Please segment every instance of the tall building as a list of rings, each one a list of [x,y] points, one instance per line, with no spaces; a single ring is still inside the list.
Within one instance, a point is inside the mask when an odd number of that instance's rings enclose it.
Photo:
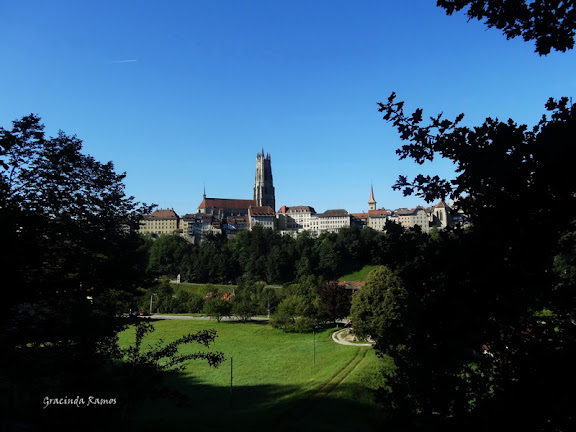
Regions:
[[[257,206],[267,206],[271,208],[275,211],[275,190],[273,184],[273,180],[271,164],[271,158],[269,152],[265,157],[263,149],[262,152],[257,154],[255,178],[254,193],[254,200]]]

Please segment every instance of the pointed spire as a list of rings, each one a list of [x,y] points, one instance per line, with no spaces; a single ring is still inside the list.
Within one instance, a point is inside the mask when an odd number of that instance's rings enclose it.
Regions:
[[[373,186],[371,185],[370,193],[370,197],[368,203],[371,204],[375,204],[376,202],[374,198],[373,190]]]
[[[203,198],[206,199],[206,192],[205,183],[204,186]]]
[[[370,212],[371,211],[376,210],[376,202],[374,198],[373,189],[372,185],[371,183],[370,194],[370,198],[368,202],[368,207]]]

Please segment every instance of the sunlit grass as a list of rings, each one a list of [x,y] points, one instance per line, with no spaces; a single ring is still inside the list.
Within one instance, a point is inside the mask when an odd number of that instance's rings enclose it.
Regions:
[[[233,412],[237,423],[235,430],[241,430],[254,414],[263,418],[272,418],[302,405],[300,401],[316,397],[321,389],[335,378],[346,385],[337,385],[329,395],[321,394],[331,400],[354,405],[354,412],[360,417],[376,409],[371,397],[371,390],[378,385],[380,378],[379,370],[382,362],[376,357],[370,347],[343,346],[333,342],[330,329],[320,331],[314,334],[286,334],[266,324],[185,320],[168,320],[155,322],[156,331],[145,339],[144,347],[161,339],[165,342],[170,342],[185,334],[211,328],[217,330],[218,336],[211,350],[223,352],[226,359],[217,369],[200,362],[191,362],[180,376],[169,380],[173,386],[187,395],[196,410],[211,410],[215,405],[227,407],[226,415],[202,422],[205,431],[216,425],[225,426],[229,421],[228,416]],[[163,413],[162,420],[178,425],[187,420],[191,413],[175,407],[168,401],[151,403],[156,407],[154,411],[144,410],[137,416],[147,424],[158,419],[158,410]],[[133,328],[120,334],[120,342],[125,345],[133,341]],[[183,347],[182,354],[206,349],[198,345]],[[345,369],[343,381],[342,370],[349,364],[358,365],[349,372]],[[231,371],[234,376],[231,389]]]
[[[367,265],[369,266],[365,266],[361,269],[360,270],[350,274],[342,276],[342,277],[338,279],[341,281],[364,281],[369,272],[375,268],[377,266],[373,266]]]

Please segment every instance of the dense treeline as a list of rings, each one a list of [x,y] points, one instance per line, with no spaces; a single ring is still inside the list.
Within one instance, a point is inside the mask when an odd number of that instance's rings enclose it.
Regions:
[[[295,237],[283,236],[277,231],[259,227],[239,233],[234,239],[229,240],[221,236],[210,236],[199,246],[193,245],[178,235],[165,235],[148,242],[148,272],[159,279],[156,285],[142,291],[142,295],[128,306],[138,310],[165,313],[197,313],[210,316],[218,320],[224,317],[232,316],[245,321],[253,316],[264,315],[271,316],[271,325],[287,332],[311,331],[315,325],[334,322],[350,315],[351,292],[334,281],[341,276],[356,271],[367,265],[385,264],[393,268],[400,268],[421,257],[422,251],[439,237],[435,229],[430,236],[418,228],[406,229],[390,221],[384,233],[367,228],[353,227],[342,229],[337,233],[326,233],[316,238],[304,232]],[[182,281],[205,284],[202,290],[191,291],[180,285],[170,284],[169,279],[179,274]],[[274,289],[266,284],[277,284]]]
[[[201,283],[218,283],[229,284],[244,280],[262,281],[275,284],[283,284],[305,280],[310,276],[332,281],[367,265],[403,263],[428,241],[429,235],[421,232],[419,228],[405,230],[397,224],[389,223],[385,232],[378,232],[369,228],[361,229],[354,226],[342,229],[337,233],[325,233],[316,238],[304,231],[295,237],[281,235],[278,231],[256,227],[250,231],[240,232],[235,239],[229,240],[221,236],[209,236],[197,247],[178,236],[166,235],[149,242],[149,271],[153,274],[174,277],[180,273],[182,281]]]

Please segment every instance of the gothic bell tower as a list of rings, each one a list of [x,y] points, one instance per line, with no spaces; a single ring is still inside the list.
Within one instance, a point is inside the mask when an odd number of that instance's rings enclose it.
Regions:
[[[269,152],[265,157],[263,149],[262,152],[258,154],[257,153],[254,191],[254,200],[257,206],[270,206],[275,212],[275,190],[273,184],[273,179],[271,165],[271,158]]]

